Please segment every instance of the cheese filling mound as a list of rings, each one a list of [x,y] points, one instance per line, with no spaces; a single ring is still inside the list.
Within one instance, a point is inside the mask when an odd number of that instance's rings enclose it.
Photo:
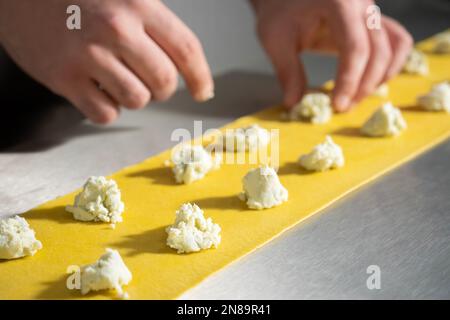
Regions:
[[[32,257],[38,250],[42,249],[42,243],[35,238],[35,232],[30,227],[26,220],[19,216],[14,216],[0,219],[0,259],[15,259],[31,255]]]
[[[290,120],[296,120],[300,119],[308,121],[315,124],[320,124],[328,122],[332,118],[332,113],[331,101],[328,95],[321,93],[307,93],[298,104],[296,104],[290,112],[289,115]]]
[[[446,54],[450,53],[450,31],[449,31],[439,34],[435,37],[436,42],[435,43],[434,50],[432,50],[436,53],[442,54]]]
[[[366,122],[361,129],[362,133],[368,136],[376,137],[393,136],[399,135],[399,134],[408,127],[399,109],[394,107],[391,103],[386,103],[375,112]]]
[[[123,261],[118,251],[107,248],[105,254],[103,254],[95,263],[81,267],[81,294],[85,295],[91,291],[107,290],[114,289],[117,293],[119,298],[128,298],[127,294],[123,292],[122,286],[127,285],[132,279],[132,275],[131,273]]]
[[[425,54],[415,49],[413,49],[409,55],[404,66],[403,67],[403,71],[406,73],[412,74],[427,75],[429,72],[428,62],[427,58]]]
[[[335,144],[330,136],[327,136],[325,142],[314,147],[311,153],[304,155],[299,158],[299,164],[304,168],[311,171],[325,171],[331,169],[338,168],[344,166],[345,161],[342,149],[339,145]]]
[[[166,231],[168,235],[167,241],[167,245],[172,248],[177,250],[177,253],[186,253],[195,252],[213,247],[217,248],[221,241],[221,229],[219,225],[214,223],[211,218],[204,219],[203,211],[195,204],[186,203],[181,206],[180,209],[176,211],[176,218],[174,224],[166,228]]]
[[[210,153],[201,146],[182,145],[176,148],[172,154],[173,172],[177,183],[189,184],[200,179],[204,178],[206,174],[212,170],[220,167],[221,158],[217,155],[213,158]]]
[[[242,201],[246,201],[248,207],[252,209],[262,209],[271,208],[279,205],[288,200],[288,191],[281,183],[275,170],[268,166],[261,166],[261,167],[250,170],[245,176],[242,181],[243,185],[243,192],[238,196]]]
[[[434,86],[428,94],[423,96],[418,97],[418,102],[419,106],[426,110],[431,111],[445,111],[450,113],[450,83],[444,82]]]
[[[247,127],[229,130],[227,130],[223,136],[222,144],[224,149],[228,151],[253,151],[267,147],[270,141],[270,136],[269,131],[261,127],[256,124]]]
[[[65,210],[73,214],[74,219],[82,221],[100,221],[114,224],[122,221],[122,214],[124,210],[124,204],[121,200],[121,193],[116,182],[111,179],[107,179],[103,176],[97,177],[93,176],[88,179],[84,186],[82,191],[75,197],[75,201],[73,206],[67,206]]]

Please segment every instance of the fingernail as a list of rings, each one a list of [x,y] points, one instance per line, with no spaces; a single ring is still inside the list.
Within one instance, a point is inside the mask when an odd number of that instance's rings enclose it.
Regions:
[[[350,98],[348,96],[344,95],[337,97],[336,102],[336,106],[338,110],[343,110],[349,107],[350,103]]]
[[[209,100],[213,98],[214,98],[215,94],[214,93],[214,89],[212,88],[207,88],[202,91],[199,92],[195,97],[196,100],[202,102],[208,101]]]

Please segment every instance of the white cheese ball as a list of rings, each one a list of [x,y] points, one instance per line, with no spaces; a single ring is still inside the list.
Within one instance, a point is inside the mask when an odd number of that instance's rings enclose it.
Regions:
[[[361,129],[361,132],[365,135],[375,137],[395,136],[400,134],[404,130],[408,127],[399,109],[394,107],[391,103],[386,103],[375,112],[366,122]]]
[[[448,31],[447,31],[436,36],[435,41],[436,39],[435,45],[433,50],[435,53],[442,54],[446,54],[450,53],[450,32]]]
[[[338,168],[344,166],[345,161],[342,149],[339,145],[335,144],[330,136],[327,136],[325,142],[314,147],[311,153],[306,155],[302,155],[299,159],[299,164],[307,170],[312,171],[325,171],[331,169]]]
[[[228,151],[255,151],[259,149],[266,148],[270,141],[270,135],[269,131],[263,128],[256,124],[247,127],[235,129],[229,130],[231,129],[226,130],[222,140],[222,144],[224,149]]]
[[[289,118],[292,120],[296,120],[300,119],[308,121],[315,124],[320,124],[328,122],[332,118],[332,113],[331,101],[328,95],[321,93],[309,93],[304,95],[301,101],[293,107],[289,114]]]
[[[243,185],[243,192],[238,196],[241,200],[246,201],[248,207],[252,209],[262,209],[271,208],[279,205],[288,200],[288,190],[282,185],[276,172],[274,169],[268,166],[261,166],[261,167],[250,170],[245,176],[242,181]]]
[[[75,197],[75,201],[73,206],[67,206],[65,210],[73,214],[74,219],[82,221],[98,221],[115,224],[122,221],[122,214],[124,210],[124,204],[121,200],[121,193],[116,182],[111,179],[107,179],[102,176],[97,177],[93,176],[88,179],[84,186],[82,191]]]
[[[420,51],[416,50],[418,49],[413,49],[410,53],[403,68],[404,73],[423,75],[428,75],[429,71],[428,62],[426,55]]]
[[[221,229],[219,225],[214,223],[210,218],[205,219],[203,212],[198,206],[194,204],[186,203],[181,206],[180,209],[176,211],[176,218],[174,224],[166,228],[166,231],[168,235],[167,241],[167,245],[172,248],[177,250],[177,253],[189,253],[211,248],[217,248],[221,241]]]
[[[182,145],[176,148],[172,155],[173,171],[176,182],[179,183],[189,184],[200,179],[204,178],[207,173],[214,169],[220,168],[220,162],[221,158],[217,155],[214,159],[210,153],[201,146]]]
[[[428,94],[423,96],[418,97],[418,103],[420,107],[428,111],[445,111],[450,113],[450,83],[444,82],[434,86]]]
[[[107,248],[105,253],[99,259],[99,260],[92,264],[81,267],[81,294],[85,295],[91,291],[109,290],[113,289],[116,291],[119,298],[128,298],[127,294],[123,292],[122,286],[129,284],[132,279],[132,275],[131,273],[123,261],[118,251]]]
[[[0,259],[12,259],[21,258],[27,256],[33,256],[38,250],[42,249],[42,243],[35,238],[35,232],[30,227],[26,220],[18,215],[13,217],[3,218],[0,221]]]

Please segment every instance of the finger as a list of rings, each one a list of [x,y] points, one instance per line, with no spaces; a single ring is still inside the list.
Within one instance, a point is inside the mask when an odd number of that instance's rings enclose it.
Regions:
[[[79,86],[79,88],[70,92],[65,95],[74,106],[78,109],[89,119],[93,122],[99,124],[107,124],[113,122],[119,116],[119,108],[116,102],[115,102],[104,92],[99,89],[97,84],[93,81],[87,81],[87,82]]]
[[[130,45],[121,48],[121,55],[128,66],[132,69],[151,91],[152,95],[155,100],[166,100],[175,92],[178,83],[177,70],[174,64],[162,49],[144,32],[141,34],[136,34],[133,41]]]
[[[369,41],[364,22],[356,8],[353,5],[353,1],[344,2],[340,1],[334,10],[330,22],[335,38],[340,40],[337,43],[339,55],[339,61],[335,87],[333,94],[333,104],[336,110],[340,112],[346,111],[350,108],[353,98],[357,92],[358,88],[369,58],[370,46]]]
[[[400,72],[412,48],[413,44],[413,39],[406,29],[394,20],[390,18],[383,16],[382,19],[382,23],[386,31],[391,48],[392,52],[392,58],[389,66],[384,77],[384,81],[388,80]]]
[[[281,85],[284,95],[284,104],[287,108],[291,108],[300,100],[304,93],[306,86],[306,78],[304,68],[298,55],[298,49],[296,44],[300,42],[295,37],[293,32],[290,33],[278,27],[273,26],[265,31],[259,31],[260,35],[261,41],[274,67],[277,76]]]
[[[352,102],[357,102],[369,94],[373,93],[376,89],[384,80],[385,75],[392,58],[391,46],[387,34],[383,28],[379,29],[367,29],[370,43],[370,56],[364,73],[360,82],[359,88]]]
[[[181,73],[193,97],[199,101],[204,101],[214,97],[214,85],[210,69],[201,45],[198,39],[186,25],[160,1],[153,1],[148,3],[153,7],[149,12],[153,14],[146,19],[146,31],[156,42],[170,57]]]
[[[271,60],[273,64],[284,94],[284,105],[288,108],[292,108],[302,97],[305,91],[306,85],[306,78],[304,68],[295,49],[296,48],[284,48],[281,46],[276,48],[275,47],[268,51]]]
[[[106,92],[116,101],[120,104],[130,109],[139,109],[144,107],[149,102],[151,95],[149,90],[135,74],[121,61],[108,50],[97,46],[92,46],[89,48],[90,66],[91,77],[95,79]]]

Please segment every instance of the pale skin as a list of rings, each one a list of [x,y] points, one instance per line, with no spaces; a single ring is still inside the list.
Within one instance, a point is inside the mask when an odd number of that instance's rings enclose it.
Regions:
[[[121,108],[141,109],[151,101],[159,101],[169,99],[177,89],[179,73],[183,77],[194,99],[198,101],[206,101],[214,96],[214,83],[201,43],[191,30],[159,0],[0,0],[0,43],[11,57],[25,72],[57,94],[66,98],[88,118],[95,123],[106,124],[114,121],[119,115]],[[301,99],[307,86],[306,76],[299,55],[303,50],[316,50],[337,53],[339,57],[339,65],[333,97],[333,103],[336,111],[345,111],[381,84],[399,72],[412,46],[412,38],[402,26],[390,18],[382,16],[382,30],[368,30],[365,24],[365,11],[370,0],[251,0],[255,10],[258,34],[265,49],[272,62],[284,93],[284,103],[288,109]],[[66,28],[66,8],[74,3],[82,8],[82,30],[71,31]]]

